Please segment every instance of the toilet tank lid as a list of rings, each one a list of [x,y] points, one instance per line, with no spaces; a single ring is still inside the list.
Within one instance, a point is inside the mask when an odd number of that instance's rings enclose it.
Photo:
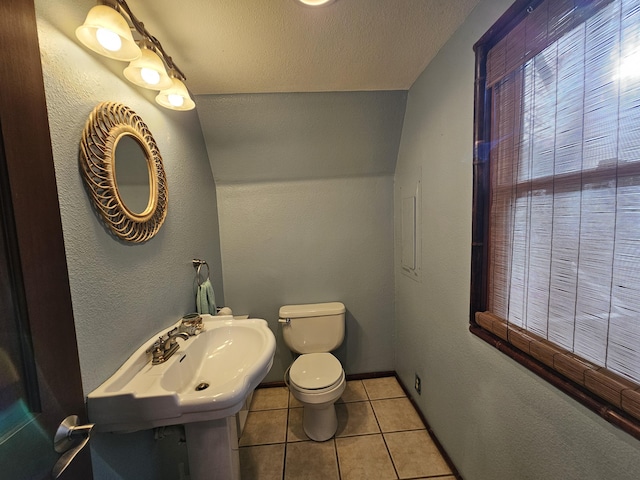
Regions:
[[[303,304],[299,305],[290,305],[282,306],[279,311],[279,318],[285,318],[316,317],[318,316],[333,315],[345,313],[345,307],[343,303],[339,302],[331,302],[329,303]]]

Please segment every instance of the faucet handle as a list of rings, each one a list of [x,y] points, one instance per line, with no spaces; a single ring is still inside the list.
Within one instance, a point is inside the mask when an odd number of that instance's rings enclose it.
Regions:
[[[165,341],[161,335],[146,351],[147,354],[151,354],[152,358],[152,365],[156,365],[163,362],[165,358]]]
[[[164,347],[164,341],[162,336],[160,336],[146,351],[146,353],[151,354],[149,353],[154,353],[160,350]]]
[[[165,340],[166,339],[170,338],[174,336],[178,333],[178,327],[174,327],[173,329],[169,330],[166,334]]]
[[[186,333],[190,336],[198,335],[202,331],[204,326],[202,317],[196,313],[191,313],[182,317],[181,322],[178,328],[180,332]]]

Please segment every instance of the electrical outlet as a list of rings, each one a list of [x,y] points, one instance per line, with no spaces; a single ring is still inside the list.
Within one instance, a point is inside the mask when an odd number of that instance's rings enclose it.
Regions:
[[[415,375],[414,388],[419,395],[421,395],[421,381],[420,377],[416,374]]]

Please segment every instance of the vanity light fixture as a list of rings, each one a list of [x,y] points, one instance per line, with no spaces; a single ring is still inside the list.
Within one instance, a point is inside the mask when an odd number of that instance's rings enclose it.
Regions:
[[[81,43],[95,52],[112,59],[131,62],[123,71],[124,77],[136,85],[146,88],[161,91],[156,98],[157,103],[166,108],[183,111],[193,109],[195,104],[183,82],[186,78],[165,51],[160,43],[133,14],[125,0],[101,0],[99,5],[92,8],[88,13],[84,24],[76,29],[76,36]]]

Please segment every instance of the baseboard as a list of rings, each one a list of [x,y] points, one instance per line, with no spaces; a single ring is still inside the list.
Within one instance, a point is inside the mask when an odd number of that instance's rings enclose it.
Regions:
[[[397,376],[395,371],[385,371],[381,372],[366,373],[354,374],[350,374],[346,375],[346,381],[356,380],[360,380],[378,378]]]
[[[397,378],[396,371],[383,371],[381,372],[364,373],[352,374],[347,374],[346,379],[347,381],[368,379],[377,378],[389,377],[393,376]],[[266,388],[284,387],[287,385],[282,381],[277,381],[273,382],[265,382],[258,385],[257,389]]]

